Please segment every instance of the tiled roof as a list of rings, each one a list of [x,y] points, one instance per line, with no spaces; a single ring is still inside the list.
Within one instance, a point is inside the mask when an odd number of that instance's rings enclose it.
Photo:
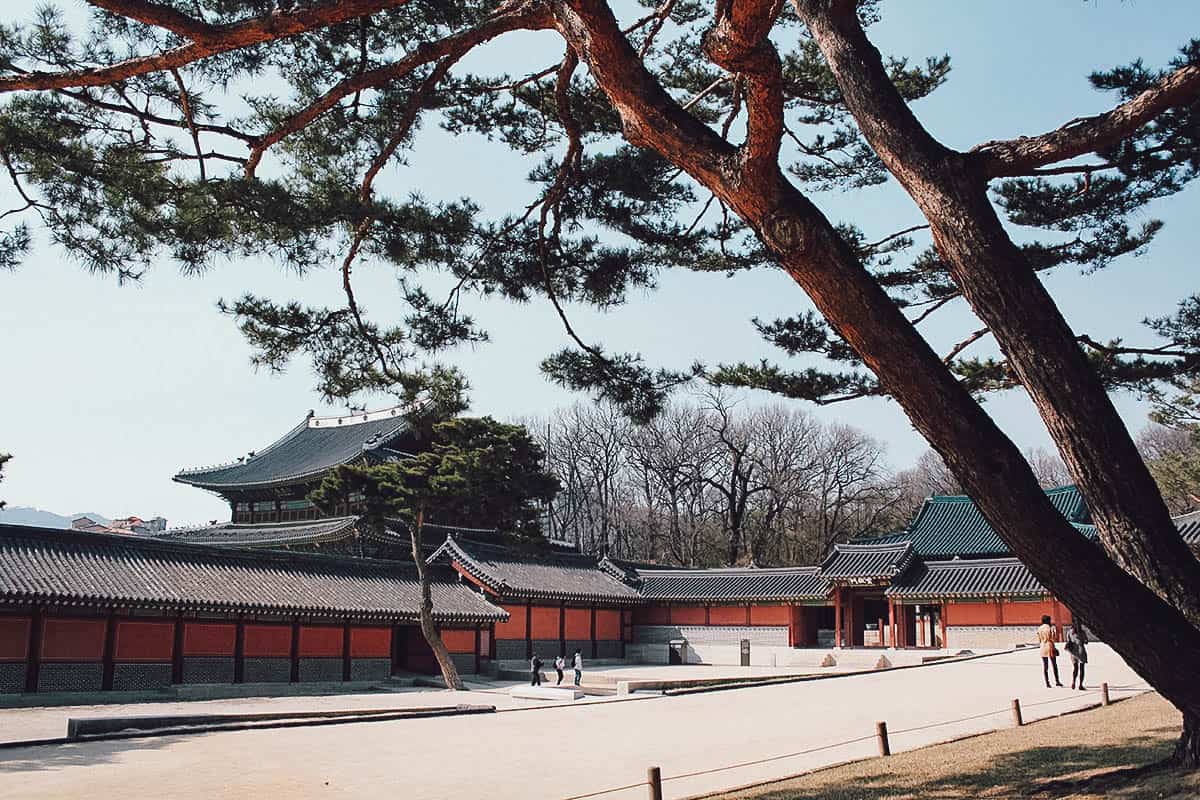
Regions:
[[[916,553],[925,558],[982,557],[1011,555],[1011,550],[992,529],[971,499],[964,495],[934,496],[925,500],[920,510],[906,532],[858,541],[877,544],[910,541]],[[1078,531],[1089,538],[1095,538],[1096,532],[1090,521],[1081,495],[1073,485],[1045,491],[1051,502]]]
[[[638,591],[602,569],[593,557],[570,553],[554,552],[521,553],[502,546],[451,536],[428,560],[432,562],[458,564],[463,571],[502,599],[589,601],[623,604],[634,604],[641,601]]]
[[[638,569],[637,574],[641,581],[641,594],[645,599],[653,601],[702,600],[709,601],[779,601],[823,600],[828,594],[829,586],[816,567],[789,567],[785,568],[670,569]]]
[[[1017,558],[938,561],[919,563],[898,579],[884,592],[888,596],[911,599],[1004,596],[1038,596],[1047,593],[1041,584]]]
[[[913,562],[915,555],[912,545],[907,540],[893,543],[879,544],[835,544],[820,568],[821,575],[827,580],[835,582],[858,579],[877,580],[891,579],[901,574]]]
[[[207,527],[169,529],[152,535],[155,540],[246,547],[263,547],[267,548],[309,544],[339,540],[354,535],[358,517],[350,516],[298,522],[247,524],[226,523]]]
[[[85,533],[66,530],[0,525],[0,603],[48,603],[68,605],[109,605],[184,610],[286,614],[387,619],[400,622],[417,621],[422,597],[414,565],[396,562],[226,548],[160,541],[144,537]],[[441,622],[484,623],[504,619],[508,616],[448,570],[440,570],[433,589],[434,618]]]
[[[1183,538],[1190,545],[1195,546],[1200,545],[1200,511],[1196,511],[1173,518],[1175,524]]]
[[[393,408],[382,411],[345,417],[325,418],[308,417],[278,441],[256,454],[222,466],[182,470],[173,478],[178,482],[218,491],[280,485],[315,477],[335,466],[352,462],[368,452],[384,447],[407,429],[403,408]]]

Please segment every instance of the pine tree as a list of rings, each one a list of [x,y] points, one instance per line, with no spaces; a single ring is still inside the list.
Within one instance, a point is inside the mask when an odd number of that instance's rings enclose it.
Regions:
[[[553,499],[559,488],[557,480],[543,471],[544,454],[522,426],[503,424],[487,417],[451,419],[417,427],[423,438],[421,452],[401,460],[374,465],[345,465],[337,467],[309,497],[318,507],[331,508],[347,503],[351,495],[362,496],[364,522],[382,529],[390,520],[402,519],[410,533],[412,554],[422,593],[420,628],[438,663],[448,688],[460,690],[465,687],[434,622],[432,590],[423,542],[426,522],[465,527],[494,526],[515,540],[514,544],[531,544],[540,539],[539,510]]]
[[[880,14],[876,0],[670,0],[622,22],[604,0],[263,2],[246,0],[90,0],[97,11],[88,34],[74,36],[54,10],[0,32],[0,158],[22,202],[7,218],[5,267],[28,251],[29,223],[38,223],[87,269],[132,281],[164,255],[196,273],[217,261],[264,253],[297,271],[338,263],[344,296],[329,308],[248,295],[224,303],[269,369],[308,357],[329,398],[382,389],[410,399],[430,393],[454,403],[465,387],[459,374],[428,359],[444,348],[488,335],[459,306],[465,295],[547,300],[557,311],[575,347],[546,356],[542,368],[556,381],[614,401],[640,420],[655,414],[673,386],[699,377],[823,402],[875,393],[895,399],[976,501],[989,522],[1038,577],[1185,713],[1179,758],[1200,764],[1200,691],[1189,676],[1200,667],[1200,564],[1180,539],[1158,490],[1107,395],[1118,386],[1172,400],[1197,377],[1197,297],[1150,327],[1167,342],[1133,345],[1069,328],[1038,275],[1062,265],[1096,269],[1147,248],[1162,225],[1140,220],[1147,203],[1174,195],[1197,176],[1200,42],[1193,40],[1162,70],[1135,63],[1094,73],[1092,85],[1116,98],[1111,110],[1042,133],[956,151],[939,142],[908,106],[947,80],[950,59],[883,57],[866,34]],[[773,363],[656,367],[634,353],[614,353],[578,334],[565,311],[570,302],[612,307],[671,268],[737,273],[752,268],[780,269],[808,294],[819,313],[756,323],[785,354],[820,353],[827,366],[800,370]],[[492,218],[470,199],[438,203],[377,192],[376,179],[396,158],[416,157],[414,132],[423,124],[486,135],[531,159],[535,200]],[[1103,551],[1084,540],[1055,512],[1017,449],[971,395],[1015,386],[1031,397],[1097,521]],[[913,199],[925,223],[875,237],[828,220],[806,192],[861,189],[894,179]],[[563,42],[562,61],[516,76],[471,73],[462,63],[475,48],[516,31],[554,32]],[[354,291],[353,267],[364,259],[394,265],[409,312],[399,321],[368,318]],[[961,297],[983,324],[945,354],[934,353],[917,326]],[[433,270],[452,278],[450,297],[437,298],[419,280]],[[1004,360],[971,358],[969,347],[990,335]],[[1000,219],[1045,235],[1017,242]],[[259,81],[288,85],[284,97],[253,93]],[[908,254],[925,235],[932,246]]]

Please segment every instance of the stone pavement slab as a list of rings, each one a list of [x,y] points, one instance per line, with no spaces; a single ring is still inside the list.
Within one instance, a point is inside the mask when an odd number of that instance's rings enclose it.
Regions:
[[[661,766],[666,798],[678,798],[785,776],[823,765],[875,754],[874,722],[887,720],[893,752],[1010,725],[1010,701],[1019,696],[1028,721],[1097,703],[1098,693],[1043,688],[1036,650],[922,668],[702,694],[622,702],[582,702],[533,710],[514,709],[484,716],[354,724],[336,727],[223,733],[0,751],[0,798],[91,798],[209,800],[263,796],[278,798],[417,798],[561,799],[644,781],[647,766]],[[1095,686],[1109,681],[1114,696],[1145,690],[1141,681],[1108,647],[1093,645],[1088,673]],[[630,800],[647,796],[644,784],[602,797]],[[431,692],[430,703],[444,702],[445,693]]]

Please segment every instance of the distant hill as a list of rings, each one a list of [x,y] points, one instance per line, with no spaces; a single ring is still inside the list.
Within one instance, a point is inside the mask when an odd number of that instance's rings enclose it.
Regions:
[[[93,512],[77,513],[69,515],[61,515],[53,512],[31,507],[7,507],[0,510],[0,523],[64,529],[71,527],[72,520],[85,516],[104,525],[108,525],[111,520],[104,516]]]

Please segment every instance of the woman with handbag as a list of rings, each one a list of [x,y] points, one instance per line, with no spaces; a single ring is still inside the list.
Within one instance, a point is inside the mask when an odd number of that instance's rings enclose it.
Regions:
[[[1050,689],[1049,673],[1052,666],[1056,686],[1062,687],[1057,666],[1058,651],[1054,643],[1054,629],[1049,615],[1043,615],[1041,624],[1037,630],[1037,636],[1040,647],[1040,652],[1043,668],[1043,675],[1046,687]]]
[[[1066,638],[1065,647],[1071,657],[1073,667],[1071,688],[1075,690],[1078,679],[1078,690],[1085,690],[1084,679],[1086,665],[1088,660],[1086,646],[1089,640],[1085,629],[1078,617],[1073,616],[1071,628]]]

